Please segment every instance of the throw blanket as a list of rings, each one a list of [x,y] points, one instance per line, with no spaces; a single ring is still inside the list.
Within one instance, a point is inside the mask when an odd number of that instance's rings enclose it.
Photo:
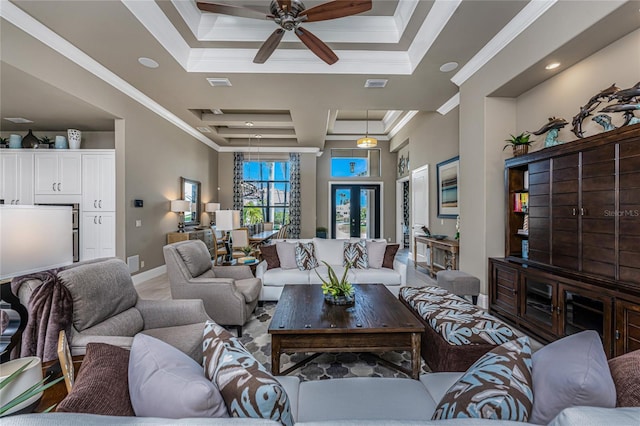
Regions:
[[[14,278],[11,284],[12,292],[17,295],[21,284],[33,279],[42,281],[42,285],[36,288],[30,298],[28,305],[28,317],[27,324],[22,336],[20,357],[33,356],[38,356],[45,362],[58,359],[57,352],[57,341],[60,330],[65,330],[69,336],[72,321],[73,301],[68,289],[58,280],[57,270],[50,270]]]

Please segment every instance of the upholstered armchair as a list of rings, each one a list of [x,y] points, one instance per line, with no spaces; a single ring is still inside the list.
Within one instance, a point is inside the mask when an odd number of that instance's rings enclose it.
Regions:
[[[144,333],[164,341],[181,350],[200,363],[202,356],[202,336],[205,322],[210,319],[201,300],[148,300],[140,299],[134,287],[128,267],[122,260],[115,258],[108,258],[72,265],[61,270],[57,274],[58,279],[70,293],[73,303],[71,332],[69,336],[71,350],[73,355],[81,355],[85,353],[86,345],[91,342],[99,342],[129,348],[136,333]],[[35,290],[44,283],[37,279],[29,279],[21,285],[18,293],[21,303],[25,306],[30,306],[29,301]]]
[[[227,326],[236,326],[239,338],[242,334],[242,327],[249,318],[258,303],[258,299],[262,288],[261,280],[254,277],[249,266],[213,266],[210,256],[205,244],[197,239],[169,244],[163,248],[172,297],[176,299],[200,299],[204,302],[205,310],[213,320],[219,324]]]

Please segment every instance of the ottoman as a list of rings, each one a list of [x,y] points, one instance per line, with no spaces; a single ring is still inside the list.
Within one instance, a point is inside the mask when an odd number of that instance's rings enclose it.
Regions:
[[[449,292],[458,296],[464,296],[471,295],[473,304],[476,305],[480,288],[480,280],[477,278],[464,272],[457,270],[442,270],[437,273],[437,285],[441,287]]]

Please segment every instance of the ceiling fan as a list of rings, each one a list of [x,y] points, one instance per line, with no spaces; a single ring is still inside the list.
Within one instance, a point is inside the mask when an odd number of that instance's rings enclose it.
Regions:
[[[317,56],[330,66],[339,60],[337,56],[323,41],[299,25],[304,22],[314,22],[344,17],[364,12],[372,8],[372,0],[334,0],[306,9],[301,0],[272,0],[270,7],[270,14],[265,14],[256,10],[245,7],[206,2],[197,2],[198,8],[203,11],[246,18],[273,20],[279,26],[262,45],[254,58],[253,63],[264,63],[272,54],[278,46],[284,35],[285,30],[294,32],[301,41]]]

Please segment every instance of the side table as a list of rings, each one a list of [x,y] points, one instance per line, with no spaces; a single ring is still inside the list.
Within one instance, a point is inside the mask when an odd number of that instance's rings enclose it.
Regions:
[[[35,413],[43,412],[50,407],[59,403],[66,397],[67,393],[64,379],[53,386],[44,391],[43,395],[38,405],[34,410]],[[43,377],[47,377],[49,373],[51,376],[48,381],[61,377],[61,372],[59,362],[58,360],[53,360],[42,364]],[[84,357],[83,355],[73,356],[74,371],[77,373]]]

